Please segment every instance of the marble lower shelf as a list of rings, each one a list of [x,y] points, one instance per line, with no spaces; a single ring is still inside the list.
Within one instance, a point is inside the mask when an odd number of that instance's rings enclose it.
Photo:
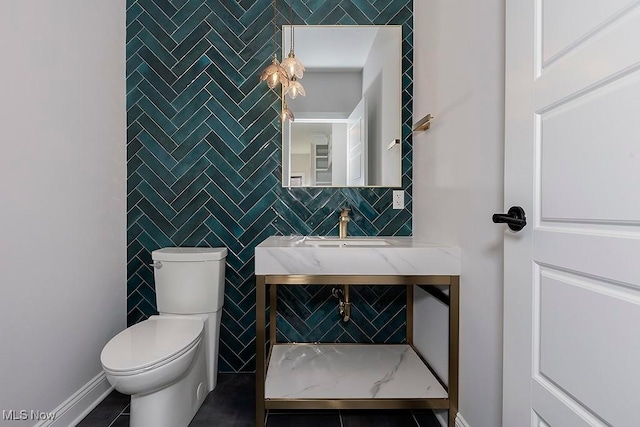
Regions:
[[[446,391],[416,353],[410,345],[364,344],[277,344],[273,346],[265,383],[265,399],[445,399],[449,396]]]

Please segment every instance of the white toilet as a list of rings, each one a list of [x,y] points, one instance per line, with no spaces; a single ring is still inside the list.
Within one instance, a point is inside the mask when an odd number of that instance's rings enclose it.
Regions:
[[[131,395],[130,427],[186,427],[198,410],[207,394],[215,388],[217,379],[218,341],[224,294],[226,248],[165,248],[152,252],[157,304],[159,314],[128,328],[117,335],[106,344],[101,354],[101,362],[107,379],[118,392]]]

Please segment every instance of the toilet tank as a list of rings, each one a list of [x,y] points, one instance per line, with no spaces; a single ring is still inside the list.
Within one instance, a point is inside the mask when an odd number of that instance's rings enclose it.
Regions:
[[[152,255],[155,283],[157,306],[159,313],[170,314],[195,314],[216,312],[222,308],[224,300],[225,270],[227,248],[171,247],[153,251]]]

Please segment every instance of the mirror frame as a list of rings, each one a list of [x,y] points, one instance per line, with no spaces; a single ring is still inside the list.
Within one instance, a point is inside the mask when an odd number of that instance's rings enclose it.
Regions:
[[[301,27],[306,27],[329,28],[333,27],[344,28],[397,28],[400,32],[400,42],[398,48],[400,58],[399,65],[399,90],[397,95],[399,108],[397,112],[399,125],[398,130],[400,139],[395,139],[396,143],[399,141],[400,151],[398,170],[399,175],[397,185],[367,185],[359,186],[337,185],[306,185],[298,186],[291,185],[290,177],[285,183],[285,161],[289,166],[290,172],[290,147],[286,150],[285,128],[288,124],[290,130],[291,123],[282,122],[282,126],[280,130],[282,158],[280,183],[283,188],[291,189],[296,188],[313,188],[317,189],[332,188],[339,189],[396,188],[403,188],[404,165],[405,147],[404,143],[407,139],[404,128],[403,121],[403,112],[405,107],[403,104],[404,93],[407,89],[403,77],[405,73],[403,69],[404,53],[404,49],[403,25],[399,24],[381,25],[309,25],[303,24],[292,26],[296,28]],[[282,39],[282,59],[286,58],[287,36],[286,29],[291,27],[291,25],[282,25],[281,29]],[[328,122],[332,120],[343,120],[332,117],[305,117],[303,113],[299,119],[309,122],[313,121],[318,122]],[[284,109],[285,96],[283,87],[280,91],[280,108]],[[391,144],[385,149],[394,149]]]

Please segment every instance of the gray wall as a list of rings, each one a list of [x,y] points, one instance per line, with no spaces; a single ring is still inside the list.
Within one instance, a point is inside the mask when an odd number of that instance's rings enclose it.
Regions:
[[[126,259],[125,78],[125,0],[2,0],[0,4],[0,49],[2,53],[0,113],[3,131],[0,164],[2,238],[0,242],[0,385],[0,410],[53,411],[87,384],[91,383],[75,404],[65,406],[66,413],[57,412],[58,425],[68,425],[110,388],[102,374],[99,356],[105,343],[126,326]],[[33,425],[37,421],[29,419],[24,421],[6,421],[6,425]]]
[[[470,427],[501,426],[502,372],[502,227],[491,224],[491,214],[503,210],[504,42],[504,0],[450,2],[441,0],[415,1],[414,117],[416,121],[428,113],[435,115],[432,128],[426,132],[414,134],[414,235],[436,241],[458,245],[462,248],[460,352],[460,413]],[[429,360],[443,360],[437,349],[447,349],[440,332],[428,326],[438,324],[446,314],[437,303],[418,293],[420,328],[421,339],[431,338],[427,351]]]
[[[400,47],[402,42],[402,32],[386,28],[379,30],[375,39],[363,70],[363,92],[367,100],[369,173],[368,180],[369,185],[382,185],[394,187],[400,187],[401,165],[401,151],[399,147],[395,147],[391,150],[386,150],[389,143],[395,139],[401,138],[401,108],[402,56]]]
[[[302,117],[307,113],[339,113],[345,119],[362,98],[362,73],[357,71],[333,72],[320,72],[308,70],[301,81],[305,89],[306,97],[299,96],[294,100],[287,99],[287,103],[297,116]],[[338,117],[334,114],[332,118]]]

